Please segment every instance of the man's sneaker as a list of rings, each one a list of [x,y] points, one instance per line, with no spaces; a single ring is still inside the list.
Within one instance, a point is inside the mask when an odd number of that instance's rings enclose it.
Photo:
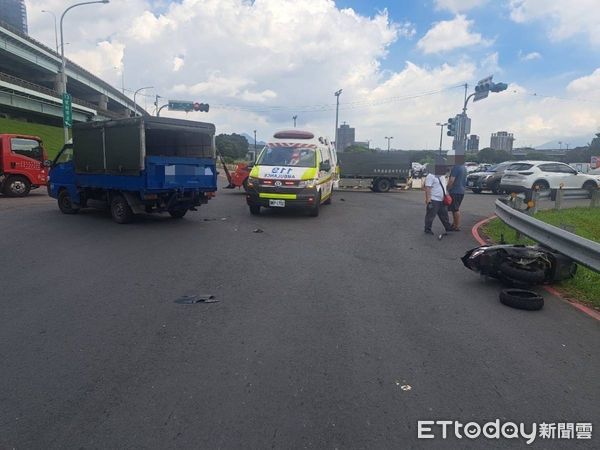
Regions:
[[[433,234],[432,230],[424,230],[424,233],[427,234],[433,235]]]

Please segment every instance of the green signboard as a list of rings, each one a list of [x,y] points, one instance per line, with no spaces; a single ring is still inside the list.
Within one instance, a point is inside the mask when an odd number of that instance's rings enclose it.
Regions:
[[[63,109],[63,122],[65,127],[70,128],[72,127],[72,106],[71,95],[67,93],[62,93]]]
[[[171,111],[184,111],[188,112],[193,110],[194,108],[194,102],[190,101],[176,100],[169,100],[168,105],[168,109]]]

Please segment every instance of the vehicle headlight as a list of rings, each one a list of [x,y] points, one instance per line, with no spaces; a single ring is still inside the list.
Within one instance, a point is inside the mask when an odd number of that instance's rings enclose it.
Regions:
[[[303,188],[313,188],[315,184],[315,181],[311,179],[312,180],[302,180],[298,182],[298,187]]]
[[[247,180],[248,180],[248,184],[256,184],[259,180],[258,178],[249,176]]]

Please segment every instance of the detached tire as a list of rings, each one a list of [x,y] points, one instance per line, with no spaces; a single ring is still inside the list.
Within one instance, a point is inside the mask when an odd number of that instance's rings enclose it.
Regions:
[[[20,176],[12,176],[5,182],[4,189],[4,194],[10,197],[24,197],[28,195],[31,189],[31,184],[27,178]]]
[[[59,193],[57,201],[58,202],[58,206],[60,210],[63,214],[76,214],[79,209],[74,206],[68,191],[65,189]]]
[[[132,210],[128,203],[124,197],[120,195],[117,195],[112,198],[110,205],[110,209],[113,220],[117,223],[122,224],[130,223],[133,219],[134,215]]]
[[[544,282],[546,278],[545,270],[537,268],[533,268],[529,270],[518,268],[514,266],[507,262],[501,263],[499,268],[501,273],[512,280],[516,280],[523,283],[528,284],[540,284]]]
[[[533,291],[520,289],[506,289],[501,291],[500,298],[501,303],[507,306],[520,309],[533,311],[542,309],[544,302],[543,298]]]

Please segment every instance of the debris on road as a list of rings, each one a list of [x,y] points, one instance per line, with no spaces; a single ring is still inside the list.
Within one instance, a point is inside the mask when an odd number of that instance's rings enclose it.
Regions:
[[[214,297],[216,296],[209,294],[204,294],[202,295],[185,295],[175,300],[175,303],[182,304],[210,303],[215,303],[220,301]]]
[[[258,228],[256,229],[255,230],[254,228],[253,233],[263,233],[264,231],[262,229]]]
[[[577,267],[574,261],[564,255],[542,247],[536,246],[512,245],[486,245],[469,250],[461,259],[465,267],[486,276],[498,279],[511,286],[520,287],[550,283],[572,278],[576,272]]]
[[[500,300],[503,304],[514,308],[526,310],[540,310],[544,304],[544,300],[540,295],[533,291],[518,289],[503,289],[500,294]]]

